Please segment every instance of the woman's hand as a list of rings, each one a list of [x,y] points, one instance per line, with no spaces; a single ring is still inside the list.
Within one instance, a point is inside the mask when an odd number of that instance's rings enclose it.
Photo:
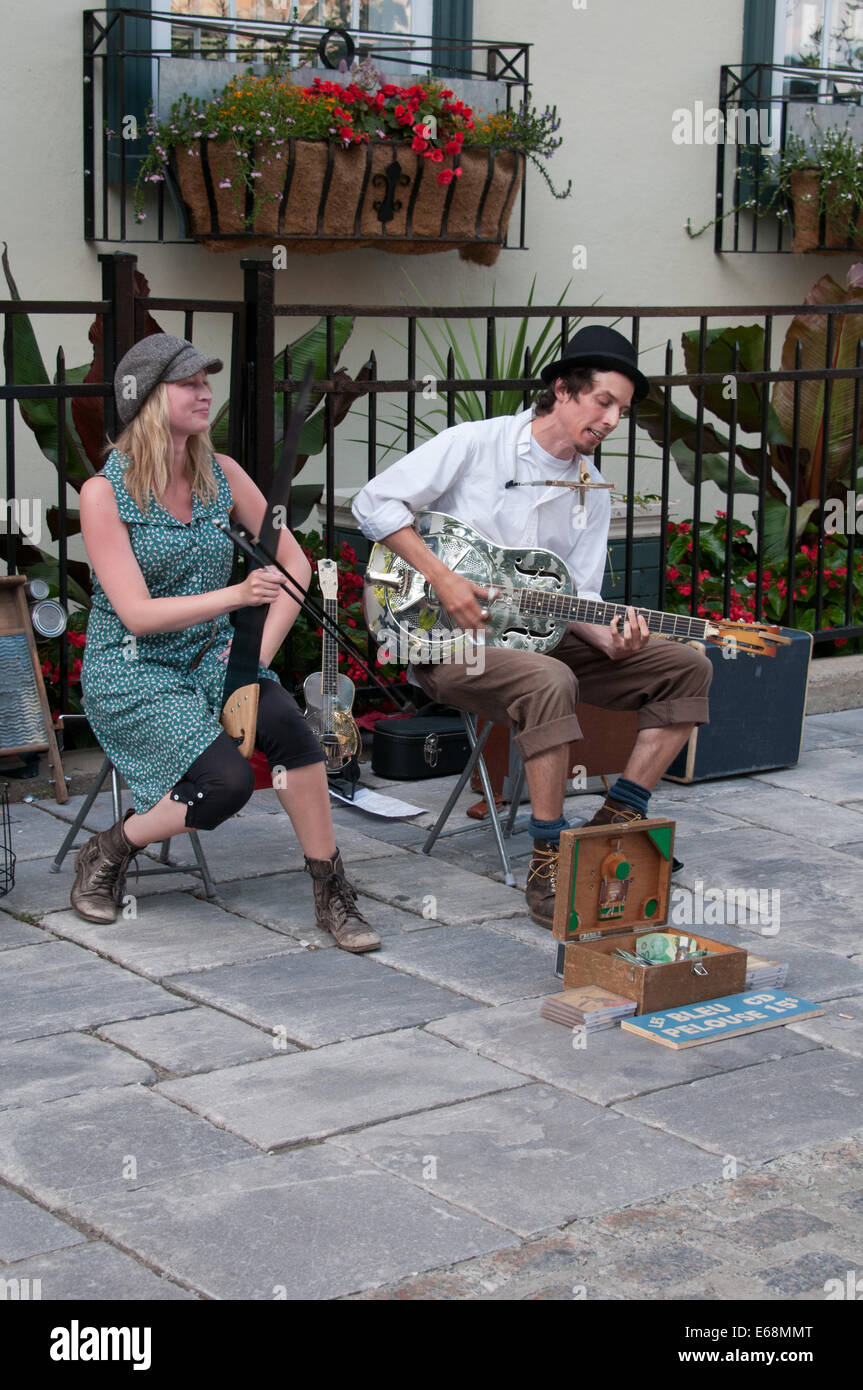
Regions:
[[[282,583],[280,575],[272,566],[254,568],[244,581],[236,587],[242,598],[242,606],[257,606],[272,603],[282,591]]]

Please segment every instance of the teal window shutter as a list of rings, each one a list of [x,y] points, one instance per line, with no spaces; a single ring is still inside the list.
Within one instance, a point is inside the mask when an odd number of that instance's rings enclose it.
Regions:
[[[453,40],[461,44],[469,44],[473,36],[473,0],[435,0],[433,18],[433,40],[432,61],[439,76],[445,71],[452,75],[470,70],[472,64],[470,51],[458,50],[447,45],[446,40]]]
[[[744,14],[744,26],[742,59],[744,66],[756,63],[772,63],[773,59],[776,12],[776,0],[746,0]]]
[[[773,64],[777,3],[785,4],[785,0],[745,0],[742,63],[744,69],[753,64]],[[774,187],[765,182],[764,155],[758,147],[740,145],[738,155],[739,197],[741,201],[757,195],[762,205],[772,197]],[[769,109],[771,75],[763,72],[760,76],[761,101],[759,98],[759,80],[756,74],[749,90],[744,82],[739,93],[741,105],[757,109]]]
[[[118,0],[107,0],[107,22],[114,21],[108,35],[106,72],[108,127],[117,134],[108,143],[108,178],[111,183],[120,183],[122,174],[120,141],[125,153],[125,176],[127,184],[134,183],[149,144],[146,135],[146,119],[153,95],[152,80],[153,64],[151,56],[120,57],[123,51],[152,49],[150,18],[128,15],[120,16],[115,13],[124,7]],[[134,115],[139,131],[137,140],[123,139],[123,119]],[[129,8],[152,12],[151,0],[135,0]]]

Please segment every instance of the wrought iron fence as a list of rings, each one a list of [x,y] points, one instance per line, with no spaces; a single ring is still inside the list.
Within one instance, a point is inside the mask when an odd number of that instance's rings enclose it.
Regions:
[[[482,83],[490,106],[497,94],[507,108],[529,96],[529,44],[440,38],[335,29],[289,22],[204,19],[126,7],[83,12],[83,191],[85,240],[122,243],[190,241],[182,199],[170,173],[165,183],[148,184],[146,222],[138,223],[133,207],[137,174],[147,149],[146,118],[151,105],[166,115],[173,99],[192,88],[196,64],[202,98],[237,73],[292,69],[299,64],[336,68],[340,53],[331,54],[333,44],[342,44],[347,61],[369,57],[390,75],[417,73]],[[525,248],[525,180],[519,196],[518,244]]]
[[[811,148],[831,129],[848,134],[852,143],[863,142],[863,73],[846,70],[756,64],[721,68],[718,109],[681,113],[693,119],[692,140],[716,145],[716,200],[714,242],[715,252],[766,253],[863,247],[863,213],[859,196],[847,201],[844,188],[836,190],[836,195],[820,196],[817,171],[808,178],[795,212],[786,178],[780,188],[776,173],[791,151],[793,141]],[[808,227],[803,232],[800,217],[804,217]]]
[[[276,454],[278,400],[286,414],[300,382],[275,344],[296,320],[324,320],[326,339],[324,370],[314,387],[324,396],[323,477],[328,552],[335,551],[337,494],[447,425],[527,406],[538,385],[539,362],[553,360],[581,321],[611,321],[635,342],[652,390],[595,457],[626,498],[625,551],[619,588],[628,603],[638,590],[634,555],[640,491],[649,486],[657,499],[655,602],[639,605],[699,614],[740,612],[811,630],[818,648],[863,639],[863,558],[856,538],[863,528],[857,490],[863,439],[863,301],[824,305],[684,307],[510,306],[487,307],[280,305],[274,301],[278,273],[267,260],[245,260],[243,300],[190,300],[136,295],[134,255],[102,255],[102,299],[94,301],[1,301],[4,319],[6,498],[9,519],[22,491],[16,469],[16,410],[32,401],[47,402],[54,411],[53,445],[57,476],[55,530],[59,600],[69,601],[67,424],[70,400],[100,397],[109,435],[115,422],[110,383],[121,355],[148,330],[148,315],[182,314],[182,334],[192,339],[210,315],[227,316],[230,327],[230,435],[227,449],[266,490]],[[51,314],[102,316],[103,380],[68,381],[61,351],[55,381],[27,382],[15,354],[14,320]],[[338,375],[337,320],[353,319],[352,343],[369,361],[360,407],[351,410],[352,434],[337,424],[335,402],[345,383]],[[24,541],[10,520],[1,544],[9,573],[27,568]],[[64,640],[61,658],[62,709],[68,709],[68,654]],[[681,499],[682,521],[671,521],[674,500]],[[515,329],[517,366],[508,347]],[[781,361],[777,342],[783,328],[785,339]],[[726,518],[712,521],[719,502]],[[822,331],[802,334],[802,322]]]

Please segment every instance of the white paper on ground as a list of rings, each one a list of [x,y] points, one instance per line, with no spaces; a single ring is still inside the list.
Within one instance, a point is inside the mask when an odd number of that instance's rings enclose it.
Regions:
[[[353,799],[336,792],[330,787],[330,795],[349,806],[353,806],[372,814],[392,818],[421,814],[429,808],[418,807],[389,796],[386,796],[367,788],[357,787]]]

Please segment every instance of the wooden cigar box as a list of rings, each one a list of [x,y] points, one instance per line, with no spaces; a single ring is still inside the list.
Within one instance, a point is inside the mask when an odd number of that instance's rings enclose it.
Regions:
[[[594,984],[636,1001],[639,1014],[738,993],[745,989],[747,950],[719,943],[686,927],[668,926],[674,834],[674,821],[653,818],[624,826],[592,826],[561,833],[559,874],[553,932],[556,939],[565,943],[564,989]],[[619,948],[635,954],[640,936],[666,930],[693,937],[709,956],[665,963],[637,965],[613,954]]]

